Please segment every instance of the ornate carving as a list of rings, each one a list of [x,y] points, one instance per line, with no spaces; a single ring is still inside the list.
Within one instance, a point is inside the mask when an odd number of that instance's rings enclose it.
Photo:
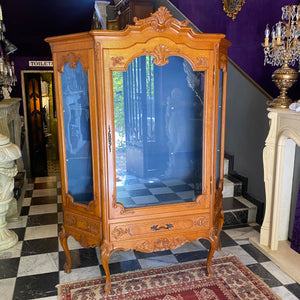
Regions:
[[[152,241],[146,240],[139,242],[135,244],[134,249],[138,250],[139,251],[145,252],[162,251],[170,249],[175,249],[179,247],[190,240],[186,239],[182,239],[181,237],[171,237],[169,238],[162,238],[156,239]]]
[[[228,17],[232,18],[232,20],[235,20],[236,16],[241,9],[245,2],[245,0],[223,0],[223,9],[225,13],[226,13]]]
[[[160,32],[164,31],[172,26],[179,27],[177,28],[181,29],[181,27],[185,27],[189,24],[188,20],[182,21],[180,21],[174,18],[173,17],[167,9],[166,7],[160,7],[158,10],[149,17],[144,19],[138,19],[136,16],[133,20],[135,23],[135,25],[141,25],[148,24],[156,31]]]
[[[71,52],[66,55],[62,56],[61,61],[61,62],[58,66],[58,72],[64,73],[64,67],[66,63],[69,63],[69,67],[72,68],[76,68],[76,63],[80,61],[81,57],[80,55],[76,55],[75,53]]]
[[[130,235],[130,227],[118,227],[118,226],[113,229],[112,234],[115,239],[118,239],[124,235]]]
[[[101,50],[102,46],[101,48],[101,44],[98,40],[95,44],[95,48],[96,58],[98,61],[100,58],[100,54]]]
[[[113,66],[120,65],[124,65],[124,61],[123,63],[124,57],[122,56],[119,56],[115,57],[111,57],[112,63]]]
[[[221,55],[220,60],[220,68],[226,72],[227,72],[227,56],[225,55]]]
[[[172,55],[177,54],[179,51],[179,49],[174,50],[176,51],[171,51],[166,45],[160,44],[156,46],[153,51],[149,51],[145,50],[143,52],[147,55],[152,55],[154,58],[153,63],[159,66],[162,66],[168,63],[170,61],[166,58]]]
[[[201,217],[199,218],[193,222],[193,226],[194,225],[201,227],[207,227],[209,223],[208,219],[206,218],[208,217]]]
[[[197,67],[208,67],[208,58],[204,57],[197,57],[195,61],[196,68]]]
[[[95,222],[91,222],[87,220],[80,217],[76,217],[73,215],[69,215],[68,213],[65,217],[64,224],[71,227],[75,227],[79,229],[90,233],[94,235],[98,235],[100,232],[99,224]]]

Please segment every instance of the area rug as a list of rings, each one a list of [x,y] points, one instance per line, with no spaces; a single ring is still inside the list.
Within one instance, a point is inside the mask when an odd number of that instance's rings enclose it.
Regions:
[[[228,257],[218,258],[213,260],[214,274],[211,278],[205,275],[205,267],[206,261],[198,261],[174,265],[165,267],[150,269],[112,275],[111,295],[105,296],[104,290],[105,277],[58,285],[58,300],[100,300],[104,299],[111,300],[198,300],[235,300],[239,299],[244,300],[250,299],[257,300],[264,300],[269,299],[276,300],[280,299],[268,286],[255,275],[234,256],[226,256]]]

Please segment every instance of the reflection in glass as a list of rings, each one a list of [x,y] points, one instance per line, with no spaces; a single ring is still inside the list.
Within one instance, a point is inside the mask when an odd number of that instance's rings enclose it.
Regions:
[[[70,68],[68,62],[65,66],[64,71],[61,75],[61,79],[63,95],[64,121],[65,139],[67,165],[68,187],[68,191],[73,197],[76,202],[87,203],[93,199],[92,165],[91,146],[90,117],[89,108],[88,85],[88,80],[87,73],[83,71],[81,63],[77,62],[76,68]]]
[[[162,66],[157,66],[152,63],[153,57],[149,56],[141,56],[132,61],[126,72],[113,71],[115,133],[117,196],[117,201],[121,203],[126,207],[132,207],[165,204],[194,201],[196,196],[202,194],[202,145],[204,86],[205,72],[193,71],[189,63],[182,58],[177,56],[169,57],[169,64]]]
[[[218,188],[220,176],[220,163],[221,155],[220,157],[221,145],[221,135],[222,115],[222,108],[223,88],[223,70],[220,70],[219,77],[219,90],[218,109],[218,123],[217,150],[217,160],[216,179],[216,188]]]

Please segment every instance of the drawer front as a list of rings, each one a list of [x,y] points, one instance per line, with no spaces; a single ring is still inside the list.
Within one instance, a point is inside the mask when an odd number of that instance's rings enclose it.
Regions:
[[[172,218],[154,219],[150,221],[143,221],[133,222],[114,224],[110,224],[110,240],[112,241],[129,240],[127,239],[138,238],[144,236],[155,235],[155,234],[159,235],[163,234],[174,233],[181,231],[185,231],[202,230],[208,229],[210,225],[209,218],[209,214],[204,215],[190,216],[184,216],[176,218]]]
[[[66,228],[72,229],[78,231],[84,232],[87,234],[97,237],[101,237],[101,222],[93,219],[72,213],[66,212],[64,212],[64,221],[63,223]]]

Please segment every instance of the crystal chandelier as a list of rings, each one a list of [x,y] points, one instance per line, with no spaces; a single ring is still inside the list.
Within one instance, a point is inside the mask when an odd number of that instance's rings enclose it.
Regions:
[[[11,43],[5,38],[4,34],[6,31],[5,25],[3,21],[1,5],[0,6],[0,101],[6,98],[10,97],[10,93],[12,88],[15,84],[17,80],[15,74],[14,63],[9,61],[9,54],[10,54],[17,50],[17,47]]]
[[[282,21],[280,21],[273,26],[271,33],[268,25],[266,26],[265,33],[265,40],[263,45],[265,57],[264,64],[268,63],[274,66],[282,66],[273,73],[272,78],[273,81],[280,90],[280,94],[269,106],[287,108],[293,102],[287,95],[287,91],[297,80],[298,75],[296,71],[288,66],[293,65],[300,59],[300,22],[299,18],[300,14],[300,5],[294,5],[292,6],[286,6],[282,7]]]

